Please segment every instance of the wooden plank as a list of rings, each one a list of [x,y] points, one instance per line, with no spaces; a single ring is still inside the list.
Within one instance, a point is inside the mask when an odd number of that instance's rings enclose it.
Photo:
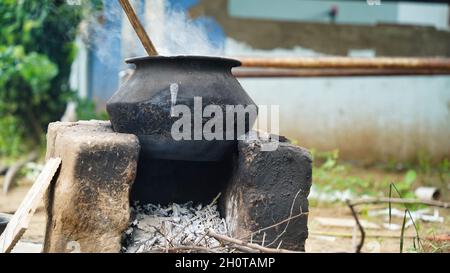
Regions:
[[[38,177],[15,213],[4,231],[0,237],[0,253],[9,253],[21,237],[28,227],[30,220],[43,197],[49,185],[57,171],[61,163],[61,158],[50,158],[46,164],[43,170]]]
[[[319,217],[315,217],[313,220],[317,222],[322,226],[335,227],[352,228],[356,226],[356,223],[354,219],[348,218],[337,218]],[[363,221],[360,221],[362,226],[365,228],[370,229],[380,229],[380,226],[374,223],[362,220]]]

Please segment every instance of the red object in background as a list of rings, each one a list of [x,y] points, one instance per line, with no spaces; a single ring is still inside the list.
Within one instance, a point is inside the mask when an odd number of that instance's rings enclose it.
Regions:
[[[336,19],[339,11],[337,6],[335,5],[333,5],[329,11],[328,13],[331,21],[334,22],[335,22]]]

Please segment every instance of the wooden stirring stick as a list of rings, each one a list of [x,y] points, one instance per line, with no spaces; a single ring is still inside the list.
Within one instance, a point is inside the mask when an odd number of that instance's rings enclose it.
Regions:
[[[129,2],[128,0],[119,0],[119,1],[129,20],[147,53],[151,56],[156,56],[159,54],[158,53],[152,42],[146,32],[138,18],[133,8]]]

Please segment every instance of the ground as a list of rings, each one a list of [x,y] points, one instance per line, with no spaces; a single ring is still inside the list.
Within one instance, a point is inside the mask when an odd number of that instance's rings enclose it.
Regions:
[[[352,238],[355,230],[351,227],[343,227],[323,226],[317,220],[325,217],[329,218],[352,219],[351,212],[343,202],[327,202],[311,200],[309,220],[309,228],[310,234],[306,244],[306,252],[354,252],[354,247],[359,241],[359,234],[356,230],[357,238]],[[375,183],[380,180],[381,187],[371,187],[371,191],[378,189],[383,190],[383,180],[405,180],[408,171],[394,173],[378,168],[365,168],[352,166],[351,169],[333,176],[333,181],[338,181],[345,176],[349,178],[349,183]],[[393,231],[387,230],[382,227],[378,229],[366,229],[367,234],[364,246],[363,252],[399,252],[400,246],[400,230]],[[450,234],[450,214],[448,210],[440,209],[438,213],[445,218],[444,223],[428,223],[422,222],[418,223],[420,236],[425,246],[422,251],[433,252],[450,252],[449,241],[438,243],[426,241],[425,238],[435,235]],[[0,212],[14,213],[32,184],[24,178],[6,195],[0,192]],[[41,203],[32,219],[29,227],[22,238],[22,242],[42,243],[44,239],[45,225],[45,210]],[[381,225],[388,220],[380,216],[369,217],[366,212],[375,209],[387,208],[387,205],[378,205],[374,206],[360,206],[360,219]],[[345,186],[325,179],[330,174],[316,169],[313,176],[317,182],[313,182],[320,188],[326,183],[332,185],[327,190],[339,189]],[[413,238],[416,230],[412,227],[408,227],[405,232],[404,252],[414,251]],[[36,251],[36,245],[22,244],[20,250],[25,251]],[[393,218],[394,223],[401,225],[402,218]],[[354,192],[363,191],[356,186]],[[0,186],[4,179],[0,176]],[[362,180],[354,180],[354,176],[359,178]],[[401,205],[396,208],[402,209]],[[369,178],[373,180],[366,182]]]
[[[323,227],[315,219],[318,217],[326,217],[352,219],[352,216],[347,206],[341,205],[333,205],[329,207],[312,207],[310,215],[309,224],[310,235],[307,241],[306,248],[306,252],[354,252],[353,240],[352,236],[354,231],[353,228]],[[400,248],[400,230],[396,231],[390,231],[383,228],[378,230],[366,229],[366,238],[362,252],[379,252],[398,253]],[[434,234],[448,234],[450,230],[449,225],[450,218],[448,213],[444,223],[420,223],[420,238],[425,238]],[[413,238],[415,235],[414,227],[410,227],[405,232],[405,239],[404,252],[414,251],[413,242]],[[429,244],[429,242],[424,240],[425,247],[425,251],[450,251],[448,244],[446,247],[441,244],[434,250]],[[360,217],[363,219],[381,225],[383,221],[380,217]],[[357,237],[355,244],[359,242],[359,231],[356,231]],[[401,224],[401,219],[397,220],[392,221]]]
[[[31,184],[27,183],[14,188],[6,195],[2,192],[0,192],[0,212],[13,214],[20,204],[31,186]],[[22,238],[34,242],[43,242],[44,235],[45,229],[45,224],[46,218],[44,208],[44,204],[41,202],[32,218],[31,222],[28,229]]]

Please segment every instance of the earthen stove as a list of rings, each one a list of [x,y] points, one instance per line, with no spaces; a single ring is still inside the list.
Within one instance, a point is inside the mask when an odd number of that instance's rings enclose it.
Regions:
[[[129,226],[131,206],[137,202],[141,205],[165,205],[190,202],[195,206],[208,204],[220,194],[217,205],[220,216],[224,219],[229,237],[264,242],[273,247],[302,251],[308,234],[307,229],[308,196],[311,184],[311,157],[309,152],[288,142],[284,137],[272,136],[280,141],[272,152],[260,148],[272,139],[262,140],[244,136],[254,135],[251,129],[256,117],[244,116],[244,134],[239,133],[236,126],[223,126],[224,131],[219,131],[222,140],[194,140],[196,132],[192,133],[192,140],[175,140],[171,134],[171,126],[177,120],[173,114],[174,90],[177,102],[183,104],[185,109],[194,111],[193,121],[195,125],[196,98],[201,97],[204,104],[215,105],[216,109],[227,109],[228,105],[256,106],[231,73],[231,68],[240,64],[237,60],[196,56],[181,56],[177,57],[150,57],[134,59],[127,61],[136,65],[136,71],[111,99],[107,107],[112,121],[81,121],[72,123],[58,122],[49,124],[47,139],[47,158],[59,156],[62,162],[59,174],[49,189],[46,202],[48,218],[44,248],[44,252],[71,252],[75,246],[80,252],[121,252],[125,232]],[[205,122],[200,115],[200,123]],[[238,120],[238,116],[230,119]]]
[[[214,163],[169,162],[162,160],[146,160],[139,157],[140,146],[138,138],[134,135],[117,133],[113,131],[108,121],[82,121],[73,123],[58,122],[50,124],[47,137],[47,158],[57,156],[63,158],[58,177],[51,185],[46,202],[48,216],[44,252],[70,252],[74,243],[79,246],[81,252],[120,252],[124,235],[130,220],[130,205],[135,201],[164,204],[189,201],[207,204],[220,192],[219,211],[228,226],[229,235],[236,238],[248,238],[254,231],[265,230],[252,236],[254,242],[261,241],[264,232],[266,242],[274,242],[273,246],[303,251],[307,234],[308,195],[311,184],[311,156],[307,150],[283,141],[276,151],[264,152],[259,149],[261,144],[257,141],[239,141],[235,151],[222,161]]]

